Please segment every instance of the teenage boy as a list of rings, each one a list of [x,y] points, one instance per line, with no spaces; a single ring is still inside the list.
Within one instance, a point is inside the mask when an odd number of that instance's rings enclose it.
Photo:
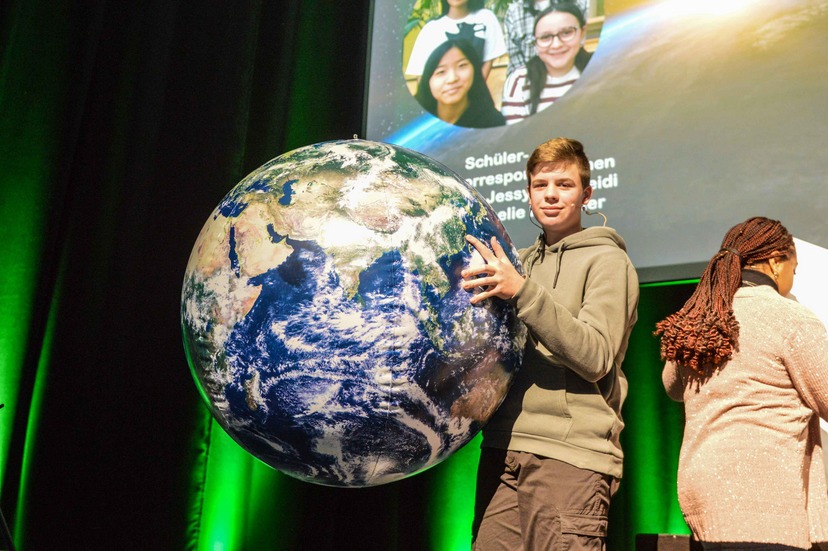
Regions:
[[[470,235],[466,238],[486,260],[486,265],[463,271],[465,289],[473,291],[472,304],[491,299],[510,300],[529,331],[523,363],[506,398],[483,431],[473,530],[474,550],[605,550],[610,499],[622,475],[623,455],[618,438],[623,427],[621,408],[627,393],[627,382],[621,367],[635,319],[639,293],[637,275],[627,255],[624,241],[611,227],[581,227],[581,210],[591,198],[589,162],[579,141],[558,137],[539,146],[528,159],[527,172],[530,208],[543,231],[535,244],[519,252],[525,276],[514,267],[495,238],[490,247]]]

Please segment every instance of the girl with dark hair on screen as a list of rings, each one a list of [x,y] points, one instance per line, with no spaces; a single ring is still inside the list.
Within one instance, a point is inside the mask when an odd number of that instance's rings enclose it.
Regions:
[[[495,107],[488,88],[481,72],[481,63],[475,50],[464,40],[448,40],[435,49],[427,61],[415,97],[426,110],[446,122],[459,126],[474,128],[484,128],[505,125],[504,118]]]
[[[506,53],[506,47],[500,22],[492,11],[484,8],[484,0],[441,0],[442,16],[428,22],[420,31],[414,45],[405,71],[407,75],[419,76],[423,74],[425,63],[434,49],[447,40],[465,40],[474,48],[482,62],[481,68],[483,76],[487,78],[491,69],[493,61]]]
[[[533,32],[536,53],[525,66],[517,69],[508,76],[504,84],[501,110],[508,124],[513,124],[547,108],[570,89],[580,76],[591,56],[583,47],[586,36],[586,19],[578,6],[573,2],[552,3],[548,8],[540,12],[535,20]]]
[[[804,306],[787,297],[792,288],[797,259],[793,237],[779,221],[757,216],[731,228],[703,273],[695,291],[681,309],[656,325],[656,335],[660,336],[661,357],[667,361],[661,377],[669,397],[684,402],[685,426],[678,467],[678,496],[682,512],[695,537],[706,550],[804,550],[828,539],[828,497],[818,418],[828,418],[828,335],[822,322]]]

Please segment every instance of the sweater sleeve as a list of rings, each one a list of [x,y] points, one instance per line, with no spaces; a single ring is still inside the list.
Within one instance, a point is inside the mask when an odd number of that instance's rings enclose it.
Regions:
[[[565,307],[554,300],[551,293],[538,283],[528,278],[514,298],[519,318],[527,325],[537,340],[553,354],[553,361],[570,369],[587,381],[596,382],[609,373],[614,366],[615,359],[627,342],[627,334],[635,321],[638,298],[637,278],[625,255],[607,255],[590,267],[585,283],[580,310],[576,317]]]
[[[678,366],[671,362],[667,362],[664,367],[662,373],[662,381],[666,392],[669,397],[675,401],[679,402],[683,402],[683,386]]]
[[[529,108],[525,100],[524,93],[524,88],[526,84],[527,75],[525,67],[521,67],[516,70],[507,76],[503,88],[501,104],[501,111],[505,119],[507,124],[514,124],[524,119],[529,116]]]
[[[801,321],[793,325],[795,329],[786,340],[786,355],[783,359],[794,386],[806,405],[822,418],[828,420],[828,335],[822,322],[808,311],[806,315]]]
[[[481,18],[486,26],[486,35],[484,47],[483,61],[491,61],[507,53],[507,49],[503,32],[500,22],[495,14],[491,10],[485,9],[481,11]]]
[[[427,22],[418,35],[413,46],[405,72],[406,75],[422,76],[425,64],[431,53],[445,38],[440,36],[441,31],[438,27],[437,20]]]
[[[506,42],[507,50],[510,60],[510,65],[515,66],[514,62],[520,57],[522,52],[520,48],[521,33],[521,29],[519,25],[520,20],[517,16],[517,12],[520,8],[516,4],[510,3],[503,19],[504,38]]]

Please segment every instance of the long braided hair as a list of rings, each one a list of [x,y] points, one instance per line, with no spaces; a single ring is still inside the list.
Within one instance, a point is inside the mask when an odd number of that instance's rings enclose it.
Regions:
[[[738,348],[739,326],[733,314],[733,297],[741,282],[741,271],[743,267],[776,257],[786,258],[795,251],[793,237],[779,221],[761,217],[753,217],[731,228],[724,237],[720,250],[711,258],[700,279],[695,291],[680,310],[656,324],[655,335],[660,336],[660,350],[662,359],[686,366],[703,375],[710,373],[711,369],[727,361]]]

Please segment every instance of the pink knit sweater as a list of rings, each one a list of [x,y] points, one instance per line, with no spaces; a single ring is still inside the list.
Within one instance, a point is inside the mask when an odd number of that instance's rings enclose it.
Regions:
[[[828,419],[828,336],[822,322],[804,306],[780,296],[771,286],[741,287],[734,298],[734,313],[740,325],[738,349],[730,360],[708,378],[698,377],[691,370],[668,363],[662,372],[663,383],[670,397],[685,404],[686,424],[679,460],[678,493],[683,515],[698,540],[710,542],[754,542],[783,544],[806,549],[814,542],[828,541],[828,498],[819,429],[818,416]]]

